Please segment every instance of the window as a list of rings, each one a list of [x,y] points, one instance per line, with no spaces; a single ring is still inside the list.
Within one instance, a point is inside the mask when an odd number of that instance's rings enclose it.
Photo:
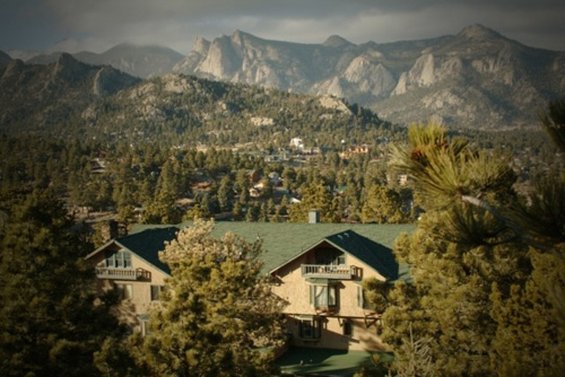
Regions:
[[[133,296],[133,286],[130,284],[116,284],[116,288],[118,291],[122,300],[131,299]]]
[[[344,253],[338,250],[331,248],[322,248],[315,251],[315,258],[316,264],[329,265],[346,265],[346,257]]]
[[[320,330],[319,321],[313,318],[311,319],[302,319],[299,323],[300,337],[304,339],[316,339],[320,338]]]
[[[150,332],[149,323],[149,319],[148,315],[141,315],[137,317],[139,322],[141,333],[141,334],[143,337],[147,336]]]
[[[119,251],[106,256],[106,267],[113,268],[132,268],[131,257],[131,253],[124,250]]]
[[[140,319],[139,321],[140,323],[141,335],[144,337],[148,335],[149,331],[148,321],[144,319]]]
[[[335,286],[325,284],[327,285],[310,285],[310,303],[316,308],[324,308],[333,307],[337,305],[337,292]]]
[[[365,308],[365,304],[364,291],[362,286],[358,286],[357,289],[357,303],[358,307],[363,308]]]
[[[151,285],[151,293],[150,291],[151,297],[151,301],[159,300],[162,292],[164,288],[164,286],[155,285]]]

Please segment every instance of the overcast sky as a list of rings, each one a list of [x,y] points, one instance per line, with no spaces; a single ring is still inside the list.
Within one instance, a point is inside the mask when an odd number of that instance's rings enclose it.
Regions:
[[[101,52],[119,43],[156,44],[170,47],[184,54],[190,51],[194,38],[199,36],[211,39],[238,29],[263,38],[308,43],[322,43],[329,35],[337,34],[355,43],[374,41],[378,43],[402,40],[418,39],[458,33],[464,26],[480,23],[527,45],[565,51],[565,0],[283,0],[0,0],[0,50],[61,50],[71,52],[83,50]]]

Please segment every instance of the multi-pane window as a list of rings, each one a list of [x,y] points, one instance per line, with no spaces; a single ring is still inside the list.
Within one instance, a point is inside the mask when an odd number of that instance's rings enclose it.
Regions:
[[[324,308],[333,307],[337,305],[337,295],[336,286],[327,284],[325,285],[310,285],[310,303],[316,308]]]
[[[114,253],[110,254],[106,257],[106,267],[113,268],[132,268],[131,255],[129,251],[121,250]]]
[[[320,338],[321,333],[319,323],[319,321],[315,319],[304,319],[299,322],[300,337],[304,339],[315,339]]]

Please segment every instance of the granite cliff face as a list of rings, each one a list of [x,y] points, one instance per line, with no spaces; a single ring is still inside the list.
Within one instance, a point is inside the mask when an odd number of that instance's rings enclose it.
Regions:
[[[536,121],[536,114],[547,102],[565,93],[565,53],[538,49],[525,46],[481,25],[471,25],[456,35],[426,40],[379,44],[372,42],[356,45],[338,36],[332,36],[322,44],[303,44],[266,40],[240,31],[208,41],[201,38],[195,41],[194,48],[188,56],[175,65],[173,71],[219,80],[244,83],[315,94],[330,94],[371,107],[386,119],[402,123],[435,121],[456,127],[495,128],[533,125]]]

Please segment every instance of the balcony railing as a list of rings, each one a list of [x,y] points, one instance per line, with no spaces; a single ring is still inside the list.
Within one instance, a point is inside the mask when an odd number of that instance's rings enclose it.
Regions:
[[[126,268],[118,268],[96,267],[96,273],[97,277],[103,279],[128,280],[149,280],[151,276],[150,277],[150,272],[139,268],[138,269]]]
[[[303,277],[315,278],[336,279],[351,279],[356,276],[358,271],[357,267],[353,266],[341,265],[327,265],[309,264],[305,264],[301,266],[302,272]]]

